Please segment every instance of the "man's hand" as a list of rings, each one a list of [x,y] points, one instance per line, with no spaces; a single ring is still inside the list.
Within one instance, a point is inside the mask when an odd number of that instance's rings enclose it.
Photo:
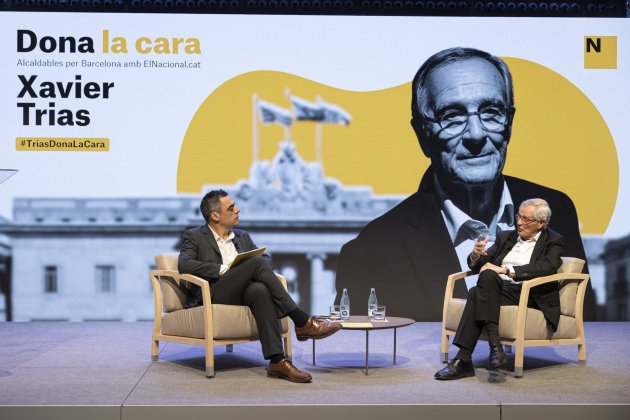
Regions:
[[[488,234],[485,239],[482,239],[482,235],[479,235],[471,253],[471,258],[473,261],[478,259],[479,257],[483,255],[483,256],[487,255],[486,249],[486,245],[489,240],[490,240],[490,236]]]
[[[486,263],[479,271],[480,273],[486,270],[491,270],[497,273],[498,274],[504,274],[508,276],[509,272],[508,268],[500,266],[495,265],[491,263]]]

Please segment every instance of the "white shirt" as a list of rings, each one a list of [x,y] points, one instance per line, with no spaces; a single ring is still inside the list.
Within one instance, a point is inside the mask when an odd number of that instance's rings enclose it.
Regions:
[[[535,246],[540,236],[541,232],[538,232],[533,238],[526,240],[522,239],[519,235],[517,242],[504,258],[500,265],[506,268],[510,271],[509,276],[501,273],[500,277],[505,280],[511,283],[520,284],[515,282],[512,278],[515,274],[514,266],[518,266],[525,265],[530,263],[532,254]]]
[[[493,244],[496,238],[496,234],[501,231],[514,229],[514,205],[506,183],[504,180],[503,190],[497,213],[489,226],[480,221],[473,219],[453,204],[452,200],[447,197],[436,176],[434,174],[434,183],[442,215],[459,260],[462,271],[468,271],[467,258],[480,234],[485,238],[489,234],[490,239],[487,245],[488,249]],[[478,275],[466,277],[466,284],[469,289],[476,285]]]
[[[216,241],[220,251],[223,263],[221,265],[219,275],[224,274],[229,268],[229,266],[236,257],[238,253],[232,239],[235,237],[235,233],[231,231],[226,240],[222,239],[212,228],[210,228]]]

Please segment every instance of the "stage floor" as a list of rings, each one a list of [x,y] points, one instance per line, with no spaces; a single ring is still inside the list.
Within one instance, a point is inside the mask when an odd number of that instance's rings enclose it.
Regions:
[[[313,383],[297,384],[266,377],[265,366],[258,343],[235,345],[233,354],[217,347],[215,378],[205,379],[203,347],[161,343],[159,362],[150,362],[151,323],[41,323],[0,323],[0,419],[151,419],[223,419],[297,417],[301,420],[317,418],[405,419],[456,418],[493,420],[547,418],[598,419],[630,419],[630,323],[586,323],[587,349],[587,366],[577,366],[577,346],[530,348],[525,349],[524,378],[512,376],[512,355],[505,370],[490,372],[485,367],[489,346],[481,341],[474,355],[477,376],[457,381],[436,381],[432,375],[443,366],[439,359],[440,323],[419,323],[398,330],[397,365],[392,365],[393,330],[370,332],[370,368],[368,377],[364,374],[365,356],[365,333],[361,331],[343,331],[317,343],[317,365],[312,367],[312,343],[294,341],[294,364],[313,375]]]

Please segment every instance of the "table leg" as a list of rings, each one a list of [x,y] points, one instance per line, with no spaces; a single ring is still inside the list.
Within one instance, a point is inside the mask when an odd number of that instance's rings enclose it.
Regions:
[[[315,339],[312,339],[312,365],[315,366],[315,361],[316,355],[315,357],[316,352],[315,343]]]
[[[369,369],[368,363],[369,357],[369,330],[366,330],[366,373],[364,374],[368,375],[369,373],[368,369]]]
[[[394,341],[393,364],[396,365],[396,348],[397,328],[394,328]]]

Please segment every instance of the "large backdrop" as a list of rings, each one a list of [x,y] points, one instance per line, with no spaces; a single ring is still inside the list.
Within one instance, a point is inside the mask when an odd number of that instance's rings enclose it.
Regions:
[[[335,295],[331,290],[340,246],[359,232],[363,225],[415,191],[428,164],[410,125],[411,80],[422,62],[437,51],[456,46],[479,48],[505,59],[513,75],[517,110],[504,173],[562,191],[574,201],[593,279],[600,319],[628,319],[622,306],[611,307],[615,282],[627,280],[621,251],[618,259],[606,250],[630,233],[630,136],[628,129],[630,78],[630,28],[624,19],[479,18],[187,15],[0,13],[0,112],[1,118],[0,169],[19,169],[18,173],[0,186],[0,239],[7,255],[13,255],[12,286],[14,319],[79,319],[52,309],[40,316],[19,299],[31,293],[70,293],[75,283],[51,284],[51,266],[62,283],[72,270],[55,261],[31,260],[31,273],[21,258],[53,252],[61,262],[67,250],[75,262],[84,257],[68,240],[82,240],[89,231],[100,238],[108,235],[84,227],[113,211],[110,223],[103,222],[105,232],[117,223],[132,226],[128,214],[111,210],[127,200],[136,211],[148,209],[135,225],[145,222],[144,229],[108,238],[120,242],[127,256],[135,253],[129,234],[139,239],[152,235],[151,227],[176,222],[178,230],[201,221],[193,207],[202,193],[213,186],[223,186],[243,202],[243,224],[261,232],[258,241],[285,256],[286,268],[307,281],[292,291],[315,309],[323,309]],[[314,250],[331,256],[318,267],[302,244],[315,229],[322,236],[342,235],[327,248]],[[116,266],[116,294],[124,293],[125,263],[95,262],[98,276],[113,276],[106,267]],[[179,201],[181,214],[156,222],[151,216],[175,205]],[[304,269],[288,257],[298,252],[308,256],[311,265]],[[85,251],[110,252],[94,241],[79,244]],[[62,212],[72,207],[84,213],[83,223]],[[274,226],[293,239],[283,241],[271,236]],[[109,292],[102,282],[88,292]],[[21,276],[37,278],[23,289]],[[103,319],[128,319],[124,315],[106,314]],[[177,247],[175,235],[165,252]],[[147,252],[147,270],[154,251]],[[61,212],[54,222],[46,216]]]

